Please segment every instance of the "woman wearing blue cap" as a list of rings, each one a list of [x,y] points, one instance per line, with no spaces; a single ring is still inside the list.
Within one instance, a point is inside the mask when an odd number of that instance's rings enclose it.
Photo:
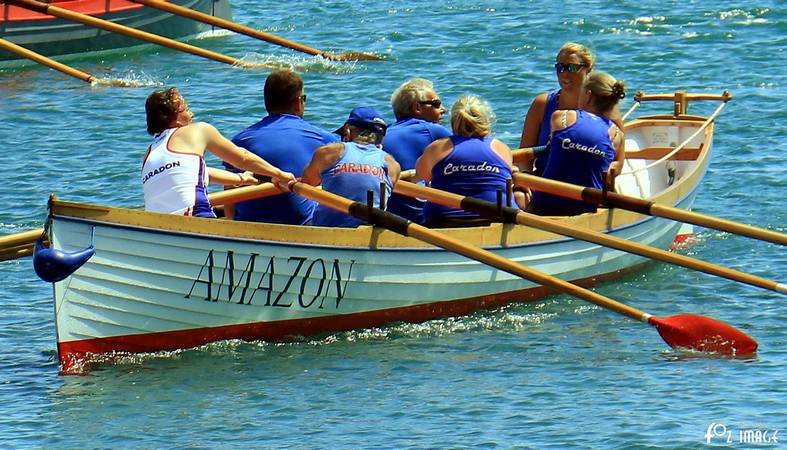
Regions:
[[[382,150],[381,143],[387,128],[384,118],[371,107],[360,107],[352,110],[345,124],[335,132],[342,137],[343,142],[324,145],[318,148],[303,173],[303,181],[312,185],[322,185],[323,189],[355,201],[366,203],[368,191],[373,191],[375,205],[380,205],[381,191],[381,184],[385,186],[385,198],[390,197],[393,186],[399,178],[400,167],[394,158]],[[312,225],[335,227],[356,227],[363,224],[362,220],[319,204],[314,211]]]

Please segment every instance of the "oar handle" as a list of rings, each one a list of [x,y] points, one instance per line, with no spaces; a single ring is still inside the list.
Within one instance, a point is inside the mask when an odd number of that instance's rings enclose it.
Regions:
[[[236,203],[249,200],[261,198],[286,192],[288,190],[282,190],[277,186],[272,183],[268,182],[257,185],[247,186],[217,192],[209,194],[209,200],[212,206],[216,206]]]
[[[513,162],[517,163],[529,161],[533,159],[537,153],[545,152],[547,148],[545,144],[544,146],[530,147],[525,147],[516,149],[512,151]]]

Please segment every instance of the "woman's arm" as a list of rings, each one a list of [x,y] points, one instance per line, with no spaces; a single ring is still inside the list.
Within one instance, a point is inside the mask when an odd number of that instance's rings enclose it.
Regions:
[[[419,179],[430,182],[432,178],[432,169],[437,162],[444,158],[448,151],[450,151],[452,147],[451,140],[448,138],[443,138],[433,142],[425,149],[423,154],[418,159],[416,163],[416,175]]]
[[[237,173],[217,168],[208,168],[209,179],[210,183],[219,184],[225,186],[240,186],[258,184],[260,181],[255,178],[253,173],[249,171]]]

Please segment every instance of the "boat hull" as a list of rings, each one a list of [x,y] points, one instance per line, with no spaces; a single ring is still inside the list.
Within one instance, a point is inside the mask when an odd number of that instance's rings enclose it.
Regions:
[[[138,46],[148,46],[153,45],[134,38],[75,22],[29,11],[19,8],[2,4],[0,8],[0,36],[27,49],[46,56],[70,56],[93,52],[105,53]],[[54,6],[69,9],[122,25],[173,39],[183,39],[214,30],[212,26],[193,20],[124,0],[113,0],[97,2],[90,0],[78,0],[74,1],[55,2]],[[172,3],[225,19],[231,19],[230,0],[174,0]],[[27,62],[17,55],[9,52],[0,52],[0,64],[7,65]]]
[[[328,332],[378,326],[395,321],[417,322],[441,317],[462,315],[511,303],[537,300],[552,293],[544,287],[470,259],[376,227],[345,229],[237,222],[175,216],[125,209],[53,201],[50,206],[50,240],[55,248],[72,251],[95,245],[96,255],[66,280],[54,284],[58,352],[64,372],[81,367],[81,362],[114,352],[147,352],[186,348],[224,339],[279,340]],[[451,236],[547,274],[588,286],[621,275],[644,265],[647,258],[517,225],[493,224],[487,227],[440,230]],[[697,160],[666,163],[619,179],[618,189],[626,194],[647,190],[655,201],[689,210],[707,165],[712,133],[700,138],[704,147]],[[629,211],[600,209],[597,213],[555,220],[663,249],[670,248],[682,224]],[[679,136],[699,127],[699,122],[664,121],[656,125],[645,121],[626,130],[632,147],[647,146],[666,129],[688,127]]]

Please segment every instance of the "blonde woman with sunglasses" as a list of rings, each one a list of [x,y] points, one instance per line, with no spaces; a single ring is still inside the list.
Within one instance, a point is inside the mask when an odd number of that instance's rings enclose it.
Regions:
[[[555,110],[564,110],[577,109],[582,86],[586,78],[594,68],[595,62],[595,55],[586,47],[580,44],[569,42],[563,45],[558,52],[554,67],[559,85],[557,89],[539,94],[533,101],[526,115],[520,141],[519,147],[533,147],[546,145],[550,134],[550,119]],[[530,164],[525,164],[522,169],[538,175],[542,174],[548,158],[548,152],[540,152]]]

